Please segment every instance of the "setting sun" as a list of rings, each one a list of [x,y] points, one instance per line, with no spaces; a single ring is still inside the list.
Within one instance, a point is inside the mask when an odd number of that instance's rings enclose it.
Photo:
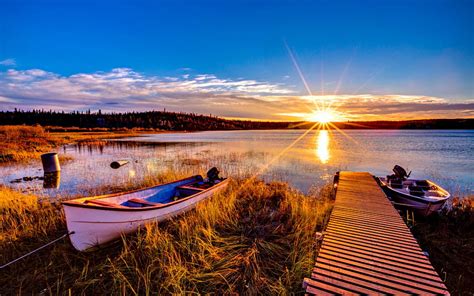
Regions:
[[[309,121],[323,123],[323,124],[326,123],[333,121],[335,117],[330,110],[321,110],[317,111],[312,112],[314,113],[309,114],[307,120]]]

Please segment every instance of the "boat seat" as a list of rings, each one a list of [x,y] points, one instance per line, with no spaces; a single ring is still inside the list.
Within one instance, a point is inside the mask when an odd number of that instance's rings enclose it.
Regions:
[[[125,208],[121,205],[109,202],[98,200],[87,200],[83,203],[87,204],[91,204],[103,206],[109,207],[120,208]]]
[[[393,180],[391,180],[389,184],[392,188],[400,189],[403,188],[402,181],[397,179]]]
[[[151,202],[144,199],[138,198],[133,198],[128,200],[128,202],[130,202],[140,204],[147,206],[153,206],[162,205],[161,203]]]
[[[424,192],[422,188],[419,186],[413,185],[409,185],[409,191],[411,195],[417,196],[421,197],[424,196]]]
[[[419,180],[421,181],[416,181],[416,186],[417,186],[422,189],[422,190],[427,191],[433,188],[432,187],[426,180]]]
[[[190,190],[201,191],[205,190],[205,188],[201,188],[190,186],[178,186],[177,189],[183,189]]]

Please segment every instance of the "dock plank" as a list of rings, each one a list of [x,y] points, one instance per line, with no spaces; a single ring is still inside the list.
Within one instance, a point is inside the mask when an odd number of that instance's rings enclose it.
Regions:
[[[304,280],[304,284],[307,294],[316,295],[362,295],[400,294],[449,295],[445,285],[422,250],[398,212],[369,173],[361,172],[340,172],[335,202],[315,265],[310,278]]]

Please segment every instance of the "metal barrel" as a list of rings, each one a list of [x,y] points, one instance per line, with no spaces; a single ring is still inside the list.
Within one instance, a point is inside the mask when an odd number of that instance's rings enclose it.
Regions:
[[[54,153],[46,153],[41,155],[41,158],[43,166],[44,173],[50,173],[57,172],[61,171],[59,161],[58,154],[53,152]]]

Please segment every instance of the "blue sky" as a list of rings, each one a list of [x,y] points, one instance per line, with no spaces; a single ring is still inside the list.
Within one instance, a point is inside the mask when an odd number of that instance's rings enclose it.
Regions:
[[[95,109],[118,111],[156,109],[209,113],[223,116],[265,119],[296,119],[327,102],[336,109],[340,119],[373,119],[389,115],[394,118],[445,117],[473,117],[474,91],[474,1],[181,1],[0,1],[0,109],[7,110],[12,108]],[[285,44],[292,52],[314,97],[309,97]]]

